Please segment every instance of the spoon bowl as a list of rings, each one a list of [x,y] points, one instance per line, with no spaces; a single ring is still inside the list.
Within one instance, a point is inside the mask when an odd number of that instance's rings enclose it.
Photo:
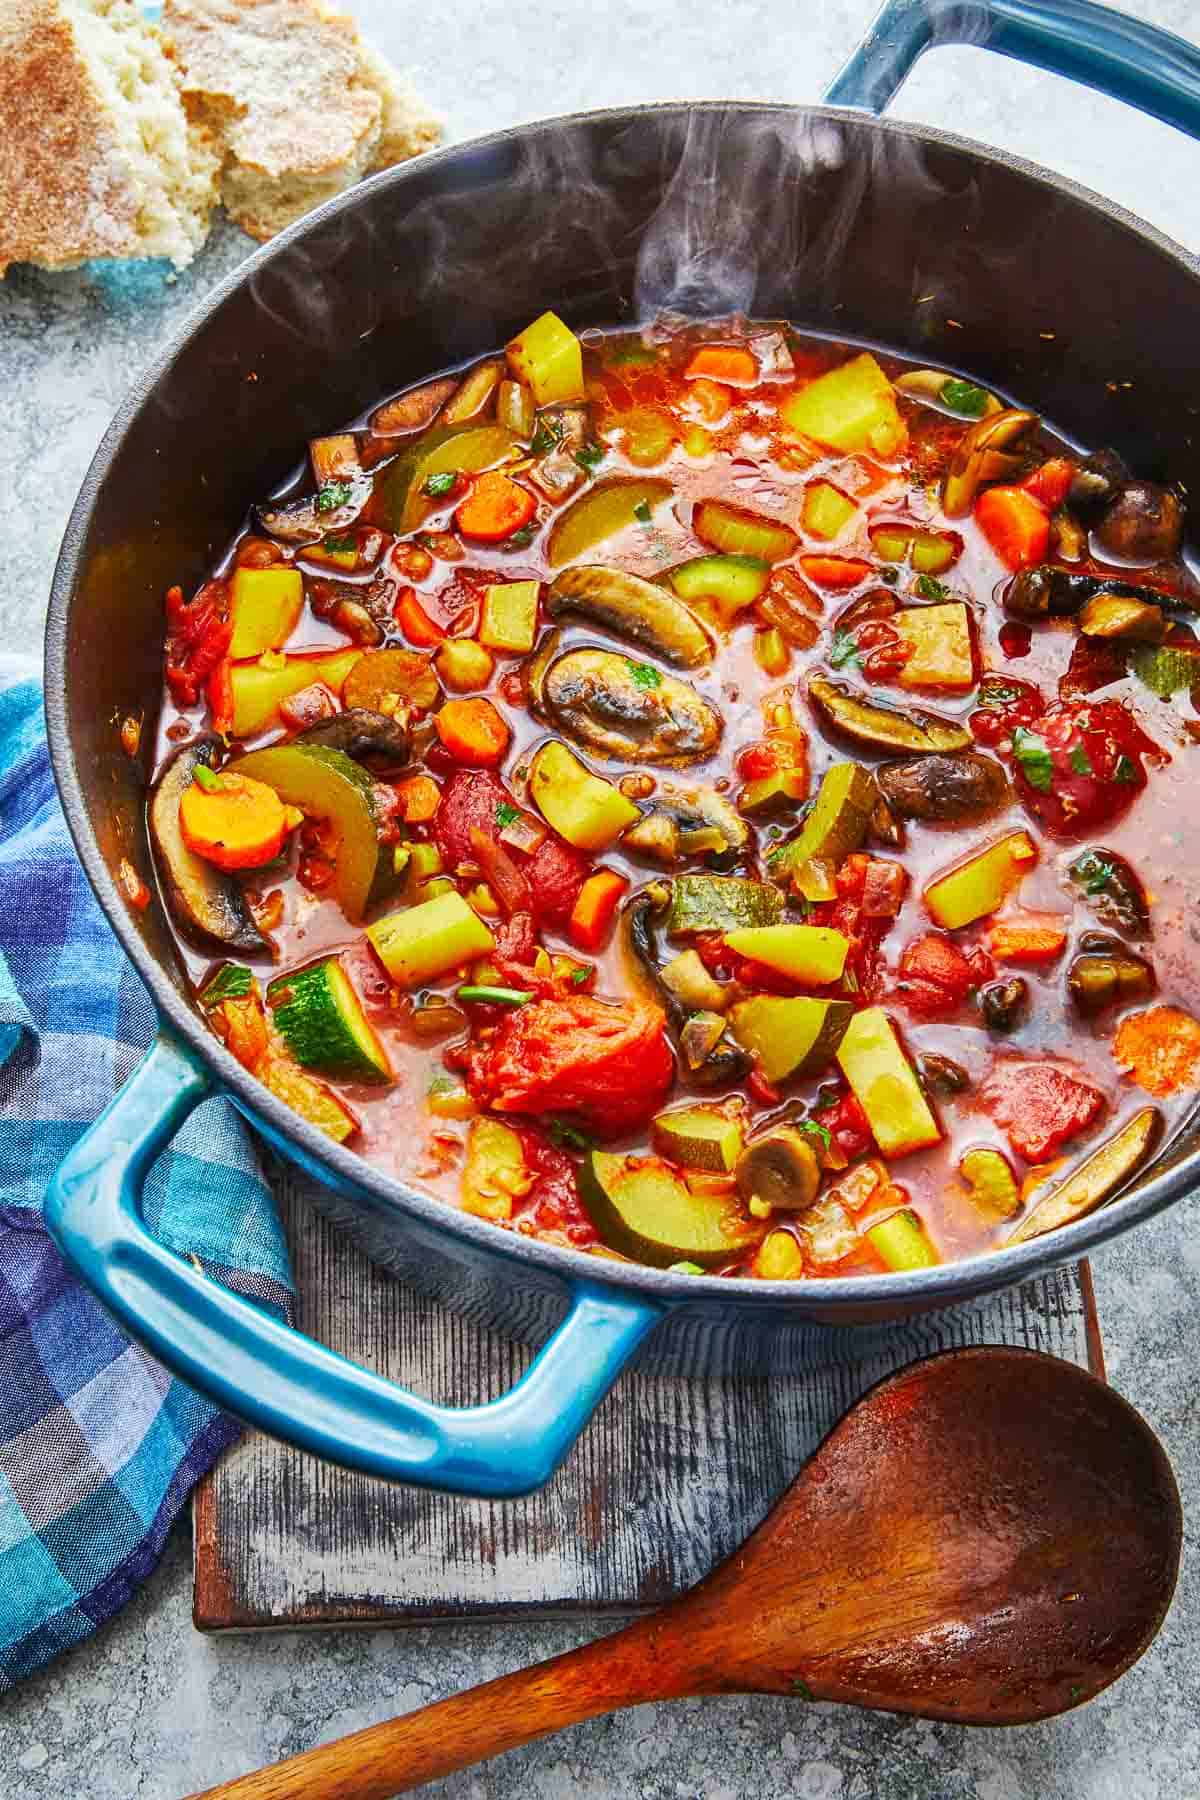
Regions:
[[[1070,1363],[1014,1347],[953,1350],[910,1365],[881,1381],[849,1410],[747,1542],[691,1592],[608,1638],[221,1786],[191,1800],[382,1800],[586,1718],[649,1701],[732,1692],[768,1692],[972,1724],[1011,1725],[1047,1719],[1097,1695],[1146,1650],[1166,1617],[1178,1570],[1183,1525],[1178,1492],[1164,1449],[1140,1415],[1101,1381]]]

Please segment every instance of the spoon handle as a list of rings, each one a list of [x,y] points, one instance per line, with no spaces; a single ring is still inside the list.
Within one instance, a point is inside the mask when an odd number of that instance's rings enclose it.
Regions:
[[[612,1636],[363,1730],[192,1796],[187,1800],[386,1800],[508,1750],[622,1706],[668,1697],[654,1661],[635,1641],[645,1629],[637,1623]]]

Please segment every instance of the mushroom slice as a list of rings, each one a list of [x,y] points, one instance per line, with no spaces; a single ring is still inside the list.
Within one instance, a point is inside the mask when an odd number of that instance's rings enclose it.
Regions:
[[[692,686],[656,668],[599,648],[585,648],[568,652],[549,665],[542,682],[542,707],[567,735],[601,753],[637,763],[671,763],[680,765],[708,758],[716,748],[722,733],[722,720]]]
[[[864,747],[884,753],[911,752],[940,753],[964,751],[970,748],[972,740],[968,730],[939,716],[914,710],[903,712],[867,699],[846,685],[816,675],[808,681],[809,698],[824,722],[843,736]]]
[[[725,851],[740,851],[746,846],[750,836],[749,828],[735,807],[712,787],[687,789],[663,782],[655,794],[655,809],[669,815],[684,831],[709,828],[720,834]]]
[[[400,719],[367,708],[359,707],[346,710],[304,731],[295,741],[337,750],[354,759],[373,754],[387,758],[390,763],[403,764],[408,761],[410,745],[408,728]]]
[[[1004,465],[992,461],[993,453],[1006,451],[1040,424],[1039,415],[1021,409],[1006,408],[984,418],[967,430],[953,452],[943,486],[942,508],[948,517],[961,517],[969,512],[981,483],[1004,471]]]
[[[817,1156],[805,1135],[795,1127],[783,1125],[749,1143],[738,1158],[734,1171],[739,1194],[753,1217],[767,1217],[776,1210],[803,1211],[812,1205],[817,1195],[821,1173]]]
[[[920,756],[881,765],[876,772],[877,783],[888,806],[895,815],[928,823],[956,825],[980,822],[1001,810],[1010,797],[1009,783],[1001,763],[974,750]]]
[[[179,820],[180,801],[199,763],[211,767],[222,745],[216,736],[205,736],[182,746],[165,765],[152,790],[147,819],[164,891],[176,921],[187,936],[245,951],[263,951],[268,945],[253,918],[240,885],[235,879],[194,854],[184,842]]]
[[[603,565],[579,565],[557,575],[547,595],[546,610],[550,616],[573,611],[649,648],[677,667],[691,668],[710,662],[715,648],[710,634],[691,610],[672,592],[619,569]]]
[[[1162,1117],[1155,1107],[1143,1108],[1069,1176],[1048,1193],[1007,1240],[1007,1246],[1015,1246],[1086,1216],[1114,1193],[1151,1154],[1162,1132]]]
[[[423,430],[429,426],[445,403],[454,395],[460,385],[458,377],[443,377],[409,390],[379,407],[370,416],[369,425],[373,433],[386,436]]]

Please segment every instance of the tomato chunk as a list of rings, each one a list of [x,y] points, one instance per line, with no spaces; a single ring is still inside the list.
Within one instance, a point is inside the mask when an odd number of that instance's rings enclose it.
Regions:
[[[1029,726],[1013,729],[1011,751],[1017,788],[1022,799],[1049,832],[1062,839],[1085,835],[1124,813],[1148,782],[1142,757],[1165,763],[1169,758],[1142,730],[1131,712],[1121,702],[1110,700],[1093,703],[1056,703]]]
[[[1033,1163],[1045,1159],[1091,1124],[1105,1107],[1104,1095],[1069,1066],[1048,1061],[1026,1062],[1006,1060],[998,1062],[982,1091],[984,1105],[1005,1132],[1014,1151]]]
[[[664,1015],[658,1007],[632,1003],[609,1005],[583,997],[537,999],[503,1018],[492,1035],[473,1046],[468,1057],[467,1084],[477,1103],[501,1113],[534,1116],[566,1114],[599,1137],[614,1137],[642,1126],[663,1103],[671,1087],[676,1069],[666,1036]]]
[[[500,828],[496,812],[503,806],[514,807],[513,797],[502,780],[489,770],[460,770],[450,776],[444,787],[434,822],[434,833],[446,867],[452,871],[459,863],[475,859],[471,836],[472,828],[495,836]]]
[[[535,918],[542,924],[565,926],[569,920],[580,892],[591,871],[591,865],[583,853],[555,837],[547,836],[529,859],[526,872],[530,887]]]

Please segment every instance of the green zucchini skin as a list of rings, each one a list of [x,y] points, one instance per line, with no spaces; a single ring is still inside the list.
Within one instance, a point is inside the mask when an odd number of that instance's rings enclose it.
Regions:
[[[684,875],[676,878],[672,885],[672,900],[666,923],[667,936],[676,938],[778,923],[784,914],[784,896],[780,889],[770,884],[740,877],[724,876]]]
[[[349,1079],[377,1083],[390,1083],[394,1077],[385,1049],[366,1017],[357,996],[337,957],[331,957],[275,979],[266,992],[274,1023],[296,1061],[302,1066]]]

